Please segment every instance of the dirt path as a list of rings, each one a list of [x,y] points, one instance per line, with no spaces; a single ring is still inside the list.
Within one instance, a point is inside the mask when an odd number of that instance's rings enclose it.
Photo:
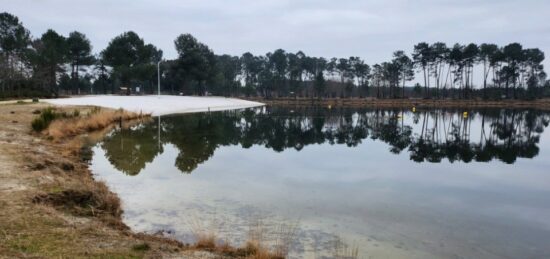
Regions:
[[[68,210],[35,201],[37,196],[48,194],[64,193],[68,190],[84,190],[88,188],[103,188],[104,184],[95,182],[89,173],[87,164],[68,152],[62,145],[53,142],[31,132],[30,122],[36,116],[33,111],[49,106],[41,103],[23,104],[12,104],[0,104],[0,258],[86,258],[90,257],[109,258],[157,258],[161,257],[178,258],[208,258],[214,256],[207,253],[189,251],[181,244],[160,237],[133,233],[120,223],[120,219],[103,216],[75,214]]]

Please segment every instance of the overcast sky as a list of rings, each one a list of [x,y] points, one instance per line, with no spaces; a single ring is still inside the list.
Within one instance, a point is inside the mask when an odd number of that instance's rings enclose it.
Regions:
[[[390,59],[393,51],[400,49],[411,52],[414,44],[423,41],[429,42],[442,41],[448,44],[493,42],[502,45],[511,42],[520,42],[526,47],[539,47],[550,56],[550,0],[345,0],[144,0],[97,0],[91,1],[47,0],[0,0],[1,11],[6,11],[18,16],[35,37],[39,37],[42,33],[51,28],[65,35],[74,30],[82,31],[91,39],[95,52],[101,51],[113,37],[125,31],[134,30],[148,43],[152,43],[163,50],[167,59],[176,57],[173,41],[180,33],[190,33],[211,47],[216,53],[239,55],[247,51],[261,55],[279,48],[294,52],[300,50],[311,56],[338,57],[360,56],[372,64]],[[546,67],[550,66],[549,57],[545,62]]]

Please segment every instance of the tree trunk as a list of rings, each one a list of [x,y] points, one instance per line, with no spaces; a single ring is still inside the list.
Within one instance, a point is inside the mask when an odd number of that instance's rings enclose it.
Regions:
[[[486,62],[485,59],[483,63],[484,69],[484,77],[483,94],[483,98],[486,99],[487,99],[486,86],[487,86],[488,70],[486,68]]]
[[[424,87],[425,91],[424,92],[426,98],[428,94],[428,90],[427,87],[428,87],[427,83],[426,70],[425,66],[423,66],[423,72],[425,84]]]
[[[405,99],[405,90],[406,76],[404,71],[403,76],[403,81],[402,94],[402,98]]]

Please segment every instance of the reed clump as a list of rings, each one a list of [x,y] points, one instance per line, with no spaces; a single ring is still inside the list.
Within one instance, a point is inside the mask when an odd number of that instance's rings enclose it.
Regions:
[[[56,111],[53,107],[49,107],[45,109],[42,109],[44,110],[38,112],[38,117],[33,120],[32,119],[31,125],[33,130],[39,132],[44,130],[49,127],[52,122],[56,119],[67,115],[66,113],[62,113],[56,112]]]
[[[283,259],[287,257],[290,247],[296,236],[296,232],[298,227],[298,223],[287,224],[283,223],[276,226],[269,226],[259,220],[251,222],[247,240],[242,246],[234,246],[227,241],[221,238],[217,229],[217,221],[213,219],[210,223],[206,223],[198,219],[190,220],[191,231],[196,239],[194,244],[190,246],[191,249],[204,250],[212,252],[231,258],[266,259]]]
[[[359,256],[359,249],[358,247],[354,245],[350,246],[342,241],[342,240],[338,235],[332,243],[332,245],[333,251],[332,258],[339,259],[357,259]]]
[[[120,109],[118,110],[114,110],[95,108],[83,115],[77,110],[70,115],[72,116],[60,116],[54,115],[52,120],[49,123],[42,131],[46,135],[56,140],[72,137],[91,132],[103,129],[117,123],[120,124],[125,121],[141,119],[150,116],[149,114],[137,113],[125,111]],[[49,113],[52,110],[48,110]]]
[[[90,179],[81,179],[83,180],[76,189],[70,186],[66,186],[57,190],[48,193],[40,194],[34,197],[32,201],[35,203],[48,204],[56,208],[64,210],[74,215],[80,216],[97,217],[103,217],[120,218],[122,212],[120,200],[117,195],[110,191],[106,185],[102,182],[97,182]]]

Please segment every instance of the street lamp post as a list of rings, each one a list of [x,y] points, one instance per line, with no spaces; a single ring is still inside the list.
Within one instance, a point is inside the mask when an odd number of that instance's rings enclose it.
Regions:
[[[163,60],[159,61],[158,61],[157,65],[158,83],[158,96],[159,98],[161,93],[160,88],[160,64],[162,61]]]

